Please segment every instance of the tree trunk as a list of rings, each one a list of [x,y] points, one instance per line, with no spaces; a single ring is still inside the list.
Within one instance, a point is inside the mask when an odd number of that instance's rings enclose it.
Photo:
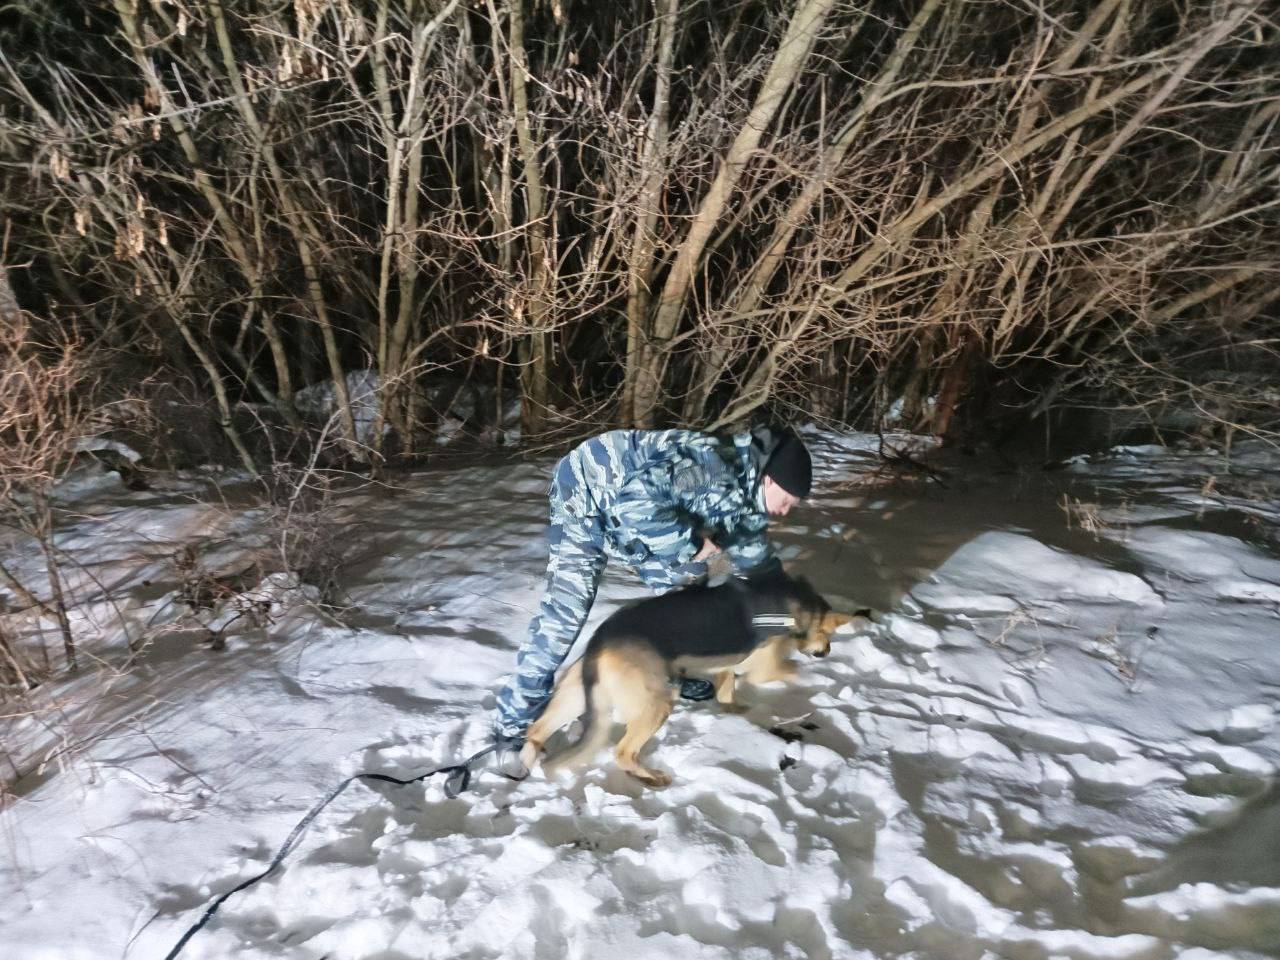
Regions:
[[[526,81],[528,70],[524,41],[523,0],[512,0],[509,4],[510,22],[510,72],[516,133],[523,166],[526,206],[528,280],[524,309],[530,331],[522,346],[521,382],[523,387],[522,418],[522,434],[536,437],[545,429],[549,407],[548,321],[551,309],[551,284],[544,190],[537,147],[534,142],[529,117]]]
[[[800,0],[750,111],[693,218],[663,286],[653,319],[650,343],[635,370],[632,384],[634,425],[641,427],[653,427],[663,396],[663,377],[681,313],[711,233],[725,211],[746,167],[787,92],[806,63],[817,34],[836,0]]]
[[[635,233],[628,265],[630,276],[627,295],[627,338],[623,394],[619,420],[623,424],[635,421],[635,385],[644,365],[650,333],[651,282],[655,263],[657,242],[656,230],[662,186],[666,177],[665,160],[669,126],[669,92],[679,0],[664,0],[656,26],[658,36],[653,107],[648,120],[641,160],[641,170],[644,180],[637,203]]]
[[[981,355],[977,339],[970,339],[959,352],[955,360],[943,373],[932,419],[932,433],[936,436],[945,437],[949,440],[955,439],[949,434],[957,406],[969,394],[975,366]]]

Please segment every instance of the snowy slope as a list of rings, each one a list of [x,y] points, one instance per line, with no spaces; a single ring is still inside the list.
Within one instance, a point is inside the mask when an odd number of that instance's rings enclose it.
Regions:
[[[1268,956],[1280,952],[1280,734],[1280,519],[1272,455],[1235,453],[1229,472],[1221,458],[1151,449],[1112,452],[1048,474],[958,473],[949,485],[865,482],[876,464],[868,437],[818,436],[819,492],[777,529],[786,559],[840,606],[869,605],[884,613],[872,633],[841,637],[827,660],[804,662],[798,684],[744,690],[745,715],[682,702],[658,738],[653,761],[676,775],[671,788],[652,792],[603,762],[576,781],[510,783],[489,774],[458,800],[444,799],[439,784],[352,786],[325,810],[279,872],[231,899],[183,957],[413,958],[696,957],[1184,958]],[[547,461],[419,472],[391,491],[365,489],[341,497],[355,555],[343,584],[356,605],[341,625],[299,606],[266,630],[248,630],[214,653],[178,633],[160,643],[90,711],[72,686],[59,691],[76,734],[97,739],[26,782],[3,817],[6,858],[0,874],[4,958],[161,958],[213,897],[262,869],[308,807],[343,777],[366,770],[411,776],[480,746],[493,696],[541,592]],[[157,557],[195,532],[221,537],[227,552],[253,539],[254,514],[184,502],[181,490],[134,494],[107,487],[83,491],[65,542],[101,577],[128,580],[144,541]],[[149,588],[119,589],[139,623],[155,616],[167,590],[156,558]],[[643,589],[611,567],[592,622]],[[1097,507],[1092,531],[1067,524],[1062,495]],[[29,722],[5,729],[7,743],[40,735]]]

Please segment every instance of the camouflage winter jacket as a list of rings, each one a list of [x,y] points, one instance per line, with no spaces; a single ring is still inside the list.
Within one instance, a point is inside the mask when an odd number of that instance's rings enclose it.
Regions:
[[[579,446],[565,461],[572,461],[573,481],[586,497],[570,496],[565,501],[570,512],[589,511],[602,518],[605,536],[612,549],[633,565],[656,561],[673,566],[691,562],[706,536],[724,550],[737,570],[753,570],[775,558],[765,534],[768,522],[761,485],[762,469],[774,442],[767,430],[724,437],[683,430],[615,430],[595,437]]]

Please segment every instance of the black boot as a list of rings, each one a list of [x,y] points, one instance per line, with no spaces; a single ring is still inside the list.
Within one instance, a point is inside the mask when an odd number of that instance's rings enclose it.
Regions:
[[[713,698],[715,694],[715,689],[713,683],[706,680],[685,677],[680,679],[680,698],[695,701],[703,701]]]

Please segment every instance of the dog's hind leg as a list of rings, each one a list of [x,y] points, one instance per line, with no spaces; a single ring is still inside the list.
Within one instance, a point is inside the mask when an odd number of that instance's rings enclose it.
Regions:
[[[717,673],[714,679],[717,701],[726,712],[735,713],[745,713],[748,708],[735,700],[737,685],[735,667]]]
[[[525,743],[520,756],[526,770],[531,770],[546,742],[552,735],[582,715],[586,708],[582,676],[582,659],[570,666],[557,684],[552,698],[543,712],[528,730]]]
[[[626,731],[616,750],[616,757],[620,767],[643,782],[654,787],[664,787],[670,784],[672,779],[670,774],[646,766],[638,760],[638,754],[665,722],[671,711],[671,704],[668,699],[651,701],[628,720]]]
[[[575,768],[584,764],[606,745],[610,737],[613,712],[612,689],[606,682],[609,673],[601,671],[602,661],[607,666],[609,655],[608,650],[598,655],[589,650],[582,660],[582,684],[584,715],[583,729],[578,741],[559,754],[549,757],[543,763],[543,770],[549,778],[555,776],[559,770]]]
[[[659,656],[651,651],[627,651],[614,658],[606,674],[603,662],[601,673],[602,683],[608,682],[615,708],[626,725],[626,732],[617,746],[615,756],[620,767],[643,782],[654,787],[665,787],[672,781],[669,774],[645,766],[638,759],[639,753],[663,724],[671,712],[672,704],[666,665]]]

